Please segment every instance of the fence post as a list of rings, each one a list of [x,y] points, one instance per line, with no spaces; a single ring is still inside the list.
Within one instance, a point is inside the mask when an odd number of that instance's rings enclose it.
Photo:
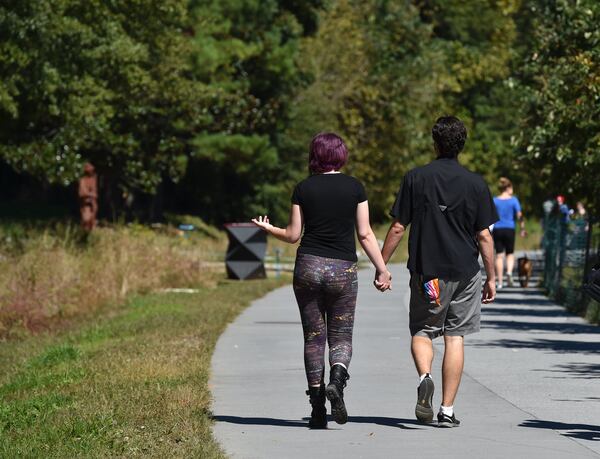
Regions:
[[[590,257],[590,252],[592,239],[594,219],[590,216],[588,220],[588,227],[586,245],[584,271],[583,280],[582,284],[584,285],[588,282],[589,272],[591,264],[589,259]]]
[[[568,223],[562,222],[562,220],[559,224],[560,231],[559,244],[559,262],[557,284],[557,298],[561,298],[564,293],[562,284],[563,278],[563,271],[565,263],[567,252]]]

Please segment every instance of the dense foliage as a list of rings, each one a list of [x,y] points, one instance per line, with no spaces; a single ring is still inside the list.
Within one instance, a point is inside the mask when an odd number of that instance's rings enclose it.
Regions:
[[[600,3],[593,0],[572,1],[561,0],[553,2],[539,1],[528,3],[525,12],[531,19],[529,26],[531,43],[523,57],[523,69],[521,75],[524,111],[519,141],[520,157],[536,171],[536,178],[545,189],[561,191],[568,196],[583,200],[594,208],[597,216],[600,211],[600,30],[598,26],[600,19]]]
[[[292,1],[278,0],[192,0],[191,15],[193,76],[201,86],[204,96],[201,103],[206,120],[195,130],[191,145],[191,160],[187,177],[181,187],[180,194],[205,217],[213,221],[242,219],[261,211],[285,209],[289,200],[289,193],[284,184],[294,170],[289,164],[280,134],[287,124],[290,100],[296,89],[306,83],[306,77],[298,68],[298,54],[301,38],[316,31],[319,0]]]
[[[375,217],[380,220],[387,212],[404,173],[410,168],[429,161],[434,155],[429,131],[433,122],[440,115],[454,112],[468,124],[470,139],[461,160],[494,183],[499,174],[515,175],[510,138],[517,131],[517,118],[511,102],[517,96],[507,97],[506,79],[510,73],[511,49],[516,33],[512,16],[516,7],[513,3],[499,4],[485,0],[466,2],[450,0],[409,3],[377,0],[362,1],[339,0],[323,17],[319,34],[306,42],[303,54],[310,57],[308,71],[315,76],[315,82],[299,95],[301,135],[307,137],[308,130],[332,129],[340,132],[348,141],[352,154],[348,170],[366,183]]]
[[[130,2],[67,0],[15,0],[2,2],[0,15],[0,157],[18,171],[66,186],[78,177],[83,161],[90,160],[99,167],[106,199],[118,200],[133,193],[165,193],[164,204],[201,215],[212,222],[246,219],[254,213],[269,211],[279,225],[285,221],[292,184],[306,175],[307,144],[317,131],[336,130],[346,139],[352,155],[347,170],[366,183],[375,219],[383,219],[404,172],[433,158],[429,129],[436,116],[454,112],[468,124],[469,140],[461,161],[484,176],[492,186],[501,174],[511,177],[528,210],[535,209],[541,199],[559,192],[600,210],[599,104],[600,4],[592,0],[421,0],[417,1],[367,0],[138,0]]]
[[[186,57],[190,44],[182,32],[187,13],[185,4],[178,0],[139,0],[132,2],[53,0],[15,0],[4,2],[0,8],[0,110],[3,122],[0,126],[0,155],[18,171],[26,171],[50,181],[67,185],[79,177],[84,161],[91,159],[102,175],[125,190],[134,189],[153,192],[164,176],[179,177],[185,172],[188,128],[193,126],[197,108],[194,104],[194,84],[187,76],[190,66]]]

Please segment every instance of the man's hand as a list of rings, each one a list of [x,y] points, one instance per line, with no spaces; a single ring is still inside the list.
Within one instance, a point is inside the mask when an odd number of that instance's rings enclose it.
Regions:
[[[495,280],[494,257],[493,239],[489,230],[486,228],[479,232],[478,235],[479,250],[481,254],[486,274],[486,281],[483,288],[482,301],[484,304],[494,302],[496,294]]]
[[[383,272],[376,272],[375,279],[373,283],[376,288],[382,292],[392,289],[391,283],[392,277],[389,271]]]
[[[495,299],[496,293],[495,280],[486,280],[485,284],[484,285],[482,296],[482,303],[487,304],[493,302]]]

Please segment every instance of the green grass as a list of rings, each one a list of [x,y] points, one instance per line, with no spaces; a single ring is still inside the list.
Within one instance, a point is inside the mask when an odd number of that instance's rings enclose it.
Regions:
[[[192,457],[215,458],[225,456],[211,436],[210,397],[208,382],[210,359],[217,339],[225,327],[249,302],[290,279],[238,282],[221,279],[222,275],[214,274],[214,280],[194,294],[158,293],[130,298],[125,306],[104,307],[93,321],[58,335],[33,336],[20,341],[5,341],[0,347],[0,457]]]
[[[541,225],[539,221],[534,219],[526,221],[526,231],[527,233],[525,237],[520,237],[518,230],[515,242],[515,251],[530,251],[537,250],[541,249],[541,241],[543,234],[543,230]]]

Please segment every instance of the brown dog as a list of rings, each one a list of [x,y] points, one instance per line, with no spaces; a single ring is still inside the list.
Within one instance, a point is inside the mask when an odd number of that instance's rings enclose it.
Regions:
[[[525,256],[518,259],[518,272],[520,285],[524,288],[528,287],[528,284],[532,274],[533,269],[533,265],[531,260],[525,255]]]

